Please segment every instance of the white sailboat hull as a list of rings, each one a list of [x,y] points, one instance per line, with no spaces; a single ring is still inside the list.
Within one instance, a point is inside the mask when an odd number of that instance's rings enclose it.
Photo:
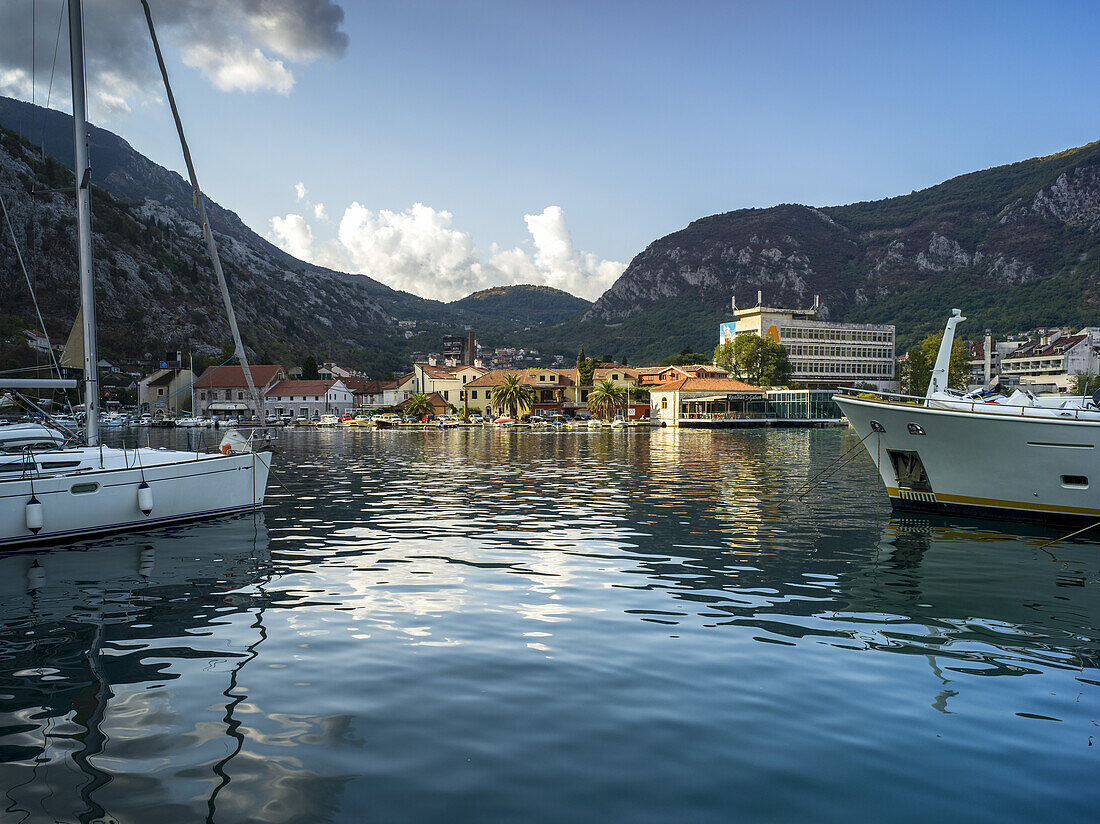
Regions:
[[[894,509],[932,511],[1041,522],[1055,520],[1100,521],[1100,420],[1082,420],[1039,414],[1018,407],[1012,415],[1001,409],[991,412],[931,407],[840,395],[834,398],[854,428],[878,470]]]
[[[98,468],[100,449],[85,449],[53,453],[37,453],[36,458],[84,460],[78,471],[52,475],[30,472],[0,480],[0,548],[16,548],[34,543],[55,542],[93,534],[121,531],[253,510],[262,507],[271,459],[270,452],[218,455],[146,450],[138,462],[132,451],[104,450],[103,468]],[[33,530],[40,517],[42,527]],[[31,499],[40,505],[36,510]]]

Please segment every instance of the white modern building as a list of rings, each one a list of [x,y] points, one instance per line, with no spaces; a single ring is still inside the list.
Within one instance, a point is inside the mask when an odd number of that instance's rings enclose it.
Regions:
[[[719,344],[730,342],[736,335],[751,334],[770,338],[785,347],[794,370],[790,380],[812,388],[825,388],[866,383],[886,391],[896,391],[898,386],[895,376],[895,329],[892,325],[838,323],[816,320],[819,303],[816,295],[813,307],[806,309],[789,309],[765,307],[762,301],[762,293],[758,293],[758,305],[752,308],[740,309],[733,305],[736,320],[720,324]]]

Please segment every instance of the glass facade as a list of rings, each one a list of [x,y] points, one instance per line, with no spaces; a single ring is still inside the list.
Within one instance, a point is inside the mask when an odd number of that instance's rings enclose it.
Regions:
[[[792,420],[834,420],[843,417],[841,410],[832,398],[833,392],[829,390],[774,390],[767,393],[767,402],[769,417]]]

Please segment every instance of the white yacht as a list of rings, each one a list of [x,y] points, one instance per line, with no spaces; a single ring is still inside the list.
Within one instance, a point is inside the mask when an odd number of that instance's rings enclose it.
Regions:
[[[878,469],[893,508],[977,515],[1003,519],[1042,522],[1053,520],[1100,521],[1100,398],[1038,398],[1018,389],[1007,397],[948,390],[948,369],[956,324],[966,320],[956,308],[947,325],[926,395],[919,397],[844,389],[834,397]]]
[[[37,542],[62,540],[93,533],[112,532],[256,509],[262,507],[272,452],[252,450],[250,440],[231,430],[215,453],[150,449],[113,449],[101,445],[94,294],[91,259],[90,170],[88,160],[81,0],[68,0],[73,100],[78,239],[83,349],[85,430],[81,443],[71,445],[58,431],[43,426],[0,428],[0,548],[16,547]],[[237,353],[250,384],[251,376],[199,189],[149,16],[146,8],[151,36],[181,138],[207,245],[222,291]],[[76,380],[0,379],[0,387],[18,395],[21,389],[75,388]],[[262,399],[254,392],[258,410],[263,408]]]

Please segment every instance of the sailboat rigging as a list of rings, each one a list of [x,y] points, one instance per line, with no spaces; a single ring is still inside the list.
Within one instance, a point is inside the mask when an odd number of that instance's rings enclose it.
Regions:
[[[58,442],[45,449],[36,449],[40,441],[11,440],[7,451],[0,436],[0,548],[98,534],[258,509],[263,505],[272,452],[252,450],[250,440],[231,433],[216,453],[166,450],[125,451],[102,446],[99,434],[99,404],[90,202],[91,172],[88,160],[82,0],[68,0],[73,104],[73,121],[81,307],[79,316],[83,354],[85,426],[83,446],[67,448]],[[183,147],[207,243],[221,287],[238,356],[261,415],[264,408],[252,378],[198,184],[156,39],[148,4],[142,2]],[[70,387],[76,382],[61,380],[39,381],[0,378],[0,389]]]

